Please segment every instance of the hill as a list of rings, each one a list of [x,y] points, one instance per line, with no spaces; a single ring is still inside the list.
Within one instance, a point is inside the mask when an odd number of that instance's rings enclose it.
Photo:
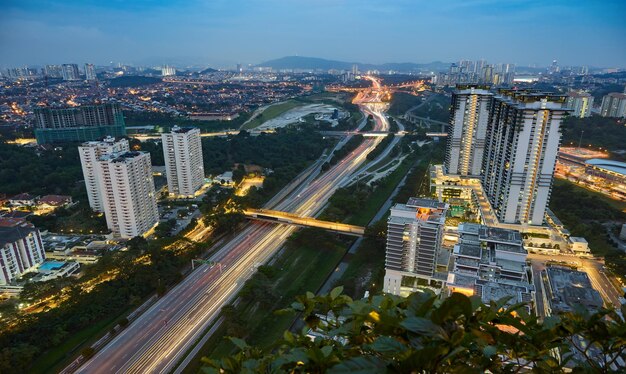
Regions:
[[[432,63],[422,64],[406,62],[407,63],[396,63],[372,64],[353,62],[349,62],[312,57],[296,56],[288,56],[267,61],[256,66],[270,67],[277,70],[286,69],[295,69],[328,70],[332,69],[345,70],[351,70],[353,65],[357,65],[360,70],[379,70],[384,71],[391,70],[407,72],[412,71],[433,71],[444,70],[448,68],[450,64],[437,61]]]

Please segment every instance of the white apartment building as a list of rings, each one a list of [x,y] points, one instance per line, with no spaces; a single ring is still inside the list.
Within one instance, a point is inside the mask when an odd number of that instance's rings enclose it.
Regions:
[[[196,191],[201,188],[204,182],[204,173],[203,160],[200,130],[196,128],[180,128],[176,126],[172,128],[171,132],[162,134],[162,143],[164,155],[168,188],[170,195],[182,197],[193,197]]]
[[[0,218],[0,285],[6,285],[11,283],[25,273],[34,269],[45,260],[45,253],[39,230],[30,223],[21,219]]]
[[[97,80],[97,77],[95,71],[95,67],[93,64],[85,63],[84,67],[85,73],[85,79],[88,81],[93,81]]]
[[[436,267],[437,257],[443,236],[443,231],[448,204],[442,203],[435,200],[419,198],[410,198],[406,204],[397,204],[392,207],[390,216],[388,220],[388,228],[385,267],[384,292],[398,295],[411,292],[415,285],[415,279],[427,286],[434,278]]]
[[[473,85],[459,85],[452,96],[451,114],[445,163],[445,169],[448,174],[464,176],[477,176],[481,173],[487,126],[492,98],[493,94],[489,91],[487,86]]]
[[[161,69],[162,76],[172,76],[176,75],[176,70],[174,67],[166,65],[164,65]]]
[[[566,106],[573,111],[570,115],[581,118],[589,117],[591,114],[591,110],[593,106],[594,98],[589,93],[585,92],[579,92],[573,91],[568,93]]]
[[[519,224],[542,225],[551,190],[554,170],[561,137],[559,129],[563,118],[569,110],[565,106],[565,96],[531,93],[522,91],[500,90],[499,94],[494,96],[490,116],[488,123],[483,166],[482,184],[485,192],[500,222]]]
[[[129,151],[129,145],[128,140],[124,139],[116,140],[110,136],[101,141],[92,141],[83,143],[79,148],[79,152],[89,203],[90,207],[97,212],[104,212],[104,208],[100,190],[100,185],[98,180],[99,176],[97,169],[98,160],[103,157],[111,154]]]
[[[101,158],[97,165],[98,178],[107,224],[115,236],[123,238],[131,238],[145,234],[157,224],[159,216],[157,206],[155,189],[151,169],[150,154],[143,152],[125,152],[107,155]]]
[[[608,95],[604,96],[602,101],[601,108],[600,112],[601,116],[606,117],[626,118],[626,93],[609,93]]]

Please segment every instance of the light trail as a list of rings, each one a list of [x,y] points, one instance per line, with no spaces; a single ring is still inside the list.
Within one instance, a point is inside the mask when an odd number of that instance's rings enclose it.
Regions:
[[[285,241],[298,228],[291,226],[264,224],[249,224],[237,235],[223,246],[210,260],[222,264],[222,270],[205,264],[199,266],[185,279],[161,298],[78,370],[82,373],[169,373],[185,353],[219,315],[221,308],[232,299],[247,279],[251,277],[257,265],[266,262],[283,245]],[[307,179],[304,187],[296,189],[273,208],[282,211],[288,211],[298,215],[317,215],[341,183],[350,177],[366,159],[367,155],[383,138],[367,138],[352,152],[330,169],[312,181]],[[361,107],[366,114],[372,114],[375,120],[375,131],[387,131],[389,126],[382,112]]]

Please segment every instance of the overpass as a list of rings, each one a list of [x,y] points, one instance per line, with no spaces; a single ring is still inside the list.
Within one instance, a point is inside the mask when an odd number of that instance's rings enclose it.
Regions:
[[[357,135],[361,135],[364,137],[385,137],[392,132],[384,131],[369,131],[365,132],[355,131],[320,131],[320,134],[326,136],[337,136],[342,137],[340,136]],[[400,131],[395,133],[394,132],[395,136],[403,136],[407,133],[404,131]]]
[[[362,236],[364,233],[364,227],[334,222],[319,220],[309,217],[305,217],[290,213],[279,211],[258,209],[246,209],[243,214],[248,218],[252,219],[291,225],[314,227],[354,236]]]
[[[403,118],[408,121],[421,127],[426,127],[430,128],[439,126],[441,129],[441,133],[445,132],[446,126],[450,125],[445,122],[440,121],[429,118],[414,115],[410,112],[407,112]]]

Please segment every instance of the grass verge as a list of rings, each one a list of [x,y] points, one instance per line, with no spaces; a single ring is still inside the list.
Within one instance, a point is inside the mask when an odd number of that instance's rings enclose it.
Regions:
[[[261,125],[265,122],[275,118],[284,113],[294,108],[305,105],[303,103],[293,100],[289,100],[289,101],[273,104],[268,107],[259,114],[254,118],[242,126],[242,129],[247,129],[245,130],[253,129]]]

